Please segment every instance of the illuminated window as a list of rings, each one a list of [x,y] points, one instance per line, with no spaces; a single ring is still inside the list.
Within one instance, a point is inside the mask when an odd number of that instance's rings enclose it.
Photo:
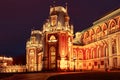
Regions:
[[[30,51],[30,55],[34,55],[34,50],[32,48]]]
[[[54,46],[50,47],[50,51],[49,49],[50,53],[50,60],[51,66],[50,64],[51,68],[55,68],[56,58],[56,50]]]
[[[55,63],[55,57],[53,56],[51,56],[51,63]]]
[[[49,42],[56,42],[57,40],[55,36],[53,35],[51,36],[50,37]]]
[[[55,56],[55,51],[53,51],[52,53],[51,51],[51,56]]]
[[[53,34],[50,38],[50,40],[56,40],[55,36]]]
[[[31,64],[35,63],[34,62],[33,58],[32,60],[31,58]]]

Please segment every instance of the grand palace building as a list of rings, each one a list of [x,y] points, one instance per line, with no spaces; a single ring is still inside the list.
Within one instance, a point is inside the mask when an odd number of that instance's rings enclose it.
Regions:
[[[38,30],[32,29],[31,32],[30,38],[27,40],[26,45],[26,65],[13,65],[13,59],[12,57],[8,57],[0,56],[0,73],[3,72],[18,72],[45,71],[74,71],[89,70],[93,71],[98,70],[102,71],[109,70],[120,70],[120,8],[116,10],[115,10],[107,15],[92,23],[94,24],[88,28],[80,32],[76,32],[74,35],[74,27],[70,22],[70,18],[68,12],[67,5],[66,7],[60,6],[53,6],[51,7],[50,8],[49,16],[48,18],[43,25],[43,26],[42,30]]]
[[[49,17],[43,25],[43,31],[37,30],[32,29],[30,39],[27,41],[26,46],[26,65],[27,71],[39,71],[43,70],[58,71],[71,71],[90,70],[108,70],[120,69],[120,21],[120,9],[118,9],[105,16],[98,20],[92,23],[94,25],[80,32],[76,32],[74,38],[74,27],[70,22],[70,18],[67,9],[67,7],[57,6],[52,6],[54,7],[50,7]]]
[[[80,69],[80,61],[78,61],[77,60],[79,60],[79,55],[82,55],[81,63],[82,69],[95,70],[101,70],[108,69],[112,70],[113,69],[120,69],[120,9],[119,9],[115,11],[98,20],[93,23],[93,26],[89,27],[88,29],[84,30],[81,32],[77,32],[74,41],[77,46],[73,46],[73,55],[74,53],[76,57],[77,56],[76,63],[76,69]]]

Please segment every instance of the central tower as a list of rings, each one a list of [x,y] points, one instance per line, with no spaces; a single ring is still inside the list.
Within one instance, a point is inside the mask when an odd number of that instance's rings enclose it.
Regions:
[[[50,8],[49,19],[47,19],[47,20],[43,26],[43,46],[44,44],[43,49],[44,53],[43,62],[43,69],[46,70],[51,70],[55,71],[64,70],[68,70],[69,68],[69,62],[72,51],[72,47],[73,35],[73,26],[69,24],[70,17],[69,16],[67,11],[67,7],[65,8],[61,6],[55,6]]]

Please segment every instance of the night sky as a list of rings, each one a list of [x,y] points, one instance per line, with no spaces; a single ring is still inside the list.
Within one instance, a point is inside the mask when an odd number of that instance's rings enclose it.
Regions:
[[[26,51],[25,50],[26,42],[30,36],[31,29],[34,27],[36,29],[42,29],[42,26],[46,19],[48,18],[49,14],[49,9],[53,2],[53,0],[0,0],[0,55],[5,56],[16,56],[20,55],[25,54]],[[65,6],[66,1],[68,4],[68,10],[71,21],[70,23],[74,25],[75,32],[80,31],[81,31],[86,28],[91,26],[93,22],[104,16],[114,10],[120,8],[120,0],[56,0],[55,6],[60,5]]]

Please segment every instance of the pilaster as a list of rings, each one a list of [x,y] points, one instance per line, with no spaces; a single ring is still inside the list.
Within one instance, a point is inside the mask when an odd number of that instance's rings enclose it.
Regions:
[[[109,68],[112,68],[113,64],[112,53],[112,39],[110,38],[108,38],[108,48],[109,60]]]

